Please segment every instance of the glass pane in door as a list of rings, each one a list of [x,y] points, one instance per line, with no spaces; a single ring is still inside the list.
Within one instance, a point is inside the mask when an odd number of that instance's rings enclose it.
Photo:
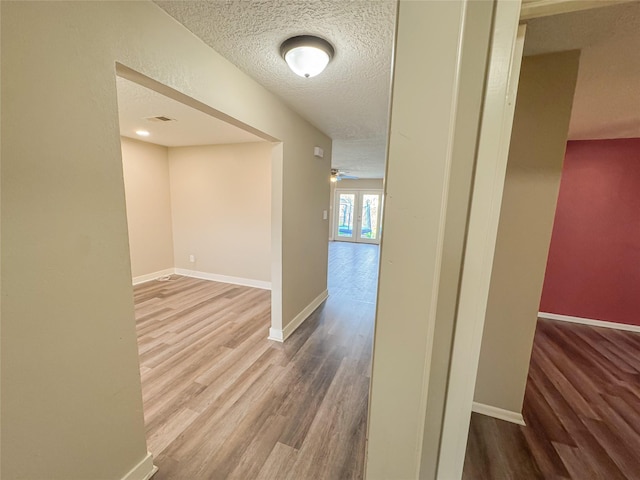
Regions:
[[[355,208],[355,194],[339,194],[339,206],[338,229],[338,237],[353,238],[353,231]]]
[[[363,194],[362,196],[361,227],[360,238],[374,240],[378,238],[378,221],[379,217],[378,213],[380,196],[377,194]]]

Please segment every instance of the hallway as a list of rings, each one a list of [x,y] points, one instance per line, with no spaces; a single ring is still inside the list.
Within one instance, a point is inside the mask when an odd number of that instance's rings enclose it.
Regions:
[[[379,248],[373,245],[332,242],[329,255],[329,297],[283,345],[266,339],[270,318],[269,291],[176,276],[167,282],[151,282],[134,287],[144,406],[148,446],[159,469],[155,480],[202,479],[358,479],[363,477],[365,439]]]

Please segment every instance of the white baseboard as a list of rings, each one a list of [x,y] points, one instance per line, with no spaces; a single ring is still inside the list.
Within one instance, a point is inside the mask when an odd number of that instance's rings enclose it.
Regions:
[[[139,276],[133,278],[132,284],[136,285],[152,281],[164,276],[175,274],[195,278],[225,283],[245,286],[262,289],[271,290],[271,282],[257,280],[216,274],[185,269],[175,268],[170,268],[156,272]]]
[[[548,319],[574,323],[587,325],[591,326],[608,328],[621,330],[635,332],[640,332],[640,326],[599,320],[589,319],[565,315],[543,312],[539,312],[537,317]]]
[[[283,342],[284,340],[284,333],[282,329],[276,329],[270,326],[268,339],[271,340],[279,342]]]
[[[274,341],[283,342],[328,298],[328,292],[326,289],[311,302],[290,322],[282,329],[278,329],[270,328],[269,333],[269,339]]]
[[[135,277],[133,277],[132,282],[133,285],[136,285],[144,283],[155,280],[160,277],[166,276],[167,275],[171,275],[175,273],[175,268],[169,268],[163,270],[143,275]]]
[[[219,282],[245,286],[267,290],[271,290],[271,282],[257,280],[223,275],[178,268],[175,269],[175,274],[201,279]]]
[[[526,426],[524,419],[521,413],[511,411],[483,404],[477,402],[473,402],[472,411],[481,414],[509,422],[524,426]]]
[[[122,476],[122,480],[148,480],[156,473],[158,469],[153,463],[153,457],[151,453],[147,452],[146,457],[140,462],[123,477]]]

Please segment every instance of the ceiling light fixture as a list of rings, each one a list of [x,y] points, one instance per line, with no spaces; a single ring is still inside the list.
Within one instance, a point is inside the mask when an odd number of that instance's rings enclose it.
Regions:
[[[321,73],[326,67],[334,54],[334,49],[329,42],[321,38],[307,35],[292,37],[283,42],[281,46],[281,54],[293,72],[302,77],[308,78],[313,77]]]
[[[150,132],[145,130],[136,130],[136,134],[143,137],[148,137],[150,134]]]

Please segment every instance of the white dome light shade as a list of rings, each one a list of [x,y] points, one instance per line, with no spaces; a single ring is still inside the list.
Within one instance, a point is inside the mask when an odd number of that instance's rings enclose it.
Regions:
[[[323,71],[326,67],[330,59],[326,52],[314,47],[301,46],[291,49],[285,56],[285,60],[293,72],[302,77],[314,77]]]
[[[320,38],[311,36],[299,36],[290,38],[283,43],[281,47],[281,54],[293,72],[302,77],[308,78],[313,77],[319,74],[326,68],[334,53],[333,47],[326,41]]]

